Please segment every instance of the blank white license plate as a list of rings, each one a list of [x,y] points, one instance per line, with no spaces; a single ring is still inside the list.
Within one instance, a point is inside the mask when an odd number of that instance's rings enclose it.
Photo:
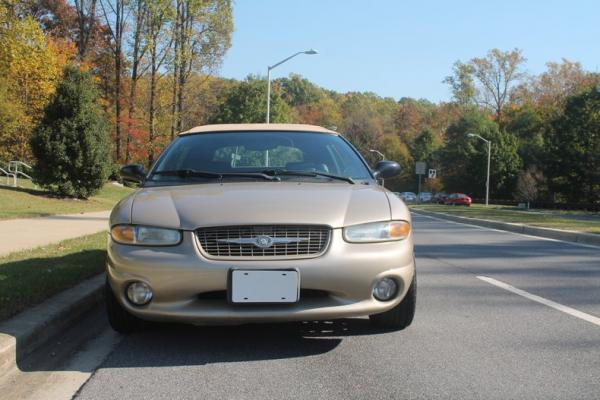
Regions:
[[[292,270],[232,270],[231,279],[231,301],[234,303],[293,303],[298,301],[299,293],[299,272]]]

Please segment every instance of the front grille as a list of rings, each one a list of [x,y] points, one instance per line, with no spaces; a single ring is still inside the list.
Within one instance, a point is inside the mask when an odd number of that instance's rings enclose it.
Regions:
[[[267,225],[263,226],[236,226],[201,228],[196,231],[202,249],[209,255],[219,257],[273,257],[280,256],[284,257],[317,255],[325,250],[329,242],[331,229],[326,226],[302,225]],[[247,242],[263,236],[274,239],[274,243],[270,247],[260,248],[255,244]],[[277,239],[290,239],[285,243],[277,243]],[[245,243],[232,243],[238,240]]]

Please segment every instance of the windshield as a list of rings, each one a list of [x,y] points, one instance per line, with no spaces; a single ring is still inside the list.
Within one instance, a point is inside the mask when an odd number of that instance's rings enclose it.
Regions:
[[[326,175],[347,177],[357,180],[372,179],[367,167],[352,147],[344,140],[338,136],[318,133],[294,132],[225,132],[180,136],[166,151],[150,174],[149,181],[179,181],[192,175],[197,179],[210,179],[209,175],[188,174],[184,177],[180,174],[161,174],[161,171],[199,171],[218,174],[229,174],[228,179],[252,179],[251,175],[243,177],[244,173],[260,173],[276,171],[316,172],[310,176],[281,175],[281,179],[332,181]]]

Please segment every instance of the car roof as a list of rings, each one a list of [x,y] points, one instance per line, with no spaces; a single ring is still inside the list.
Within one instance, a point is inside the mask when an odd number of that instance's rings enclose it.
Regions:
[[[265,131],[281,131],[298,132],[321,133],[326,134],[339,135],[339,133],[319,126],[304,124],[279,124],[275,123],[271,124],[261,123],[249,123],[247,124],[218,124],[198,126],[190,129],[179,134],[180,135],[207,133],[240,132]]]

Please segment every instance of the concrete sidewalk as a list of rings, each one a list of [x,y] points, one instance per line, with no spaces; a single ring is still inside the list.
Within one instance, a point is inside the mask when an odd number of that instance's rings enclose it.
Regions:
[[[17,251],[33,248],[46,245],[64,240],[95,233],[108,229],[108,219],[110,211],[95,212],[52,216],[38,218],[24,219],[13,219],[0,221],[0,256]]]

